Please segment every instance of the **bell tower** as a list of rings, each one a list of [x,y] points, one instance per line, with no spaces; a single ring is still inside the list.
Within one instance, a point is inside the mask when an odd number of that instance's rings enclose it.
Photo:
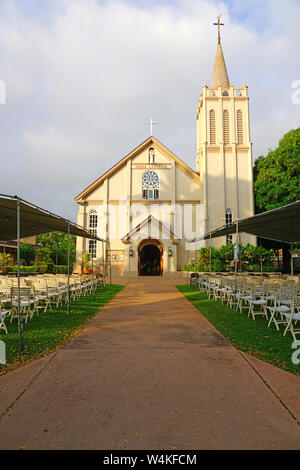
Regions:
[[[254,212],[252,146],[250,138],[248,86],[244,83],[241,88],[235,88],[229,80],[227,69],[221,43],[221,34],[220,29],[223,24],[218,16],[218,22],[213,24],[218,25],[218,38],[217,49],[212,79],[210,88],[205,82],[200,96],[197,109],[197,171],[200,175],[201,189],[201,199],[204,205],[205,233],[237,220],[252,216]],[[256,237],[242,233],[241,238],[242,243],[256,243]],[[214,240],[214,246],[221,246],[232,239],[220,237]]]

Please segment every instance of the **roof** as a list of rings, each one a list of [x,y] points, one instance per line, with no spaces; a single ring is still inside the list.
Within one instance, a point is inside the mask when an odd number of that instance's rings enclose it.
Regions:
[[[211,88],[216,90],[219,86],[223,88],[229,88],[230,86],[229,79],[226,66],[222,48],[221,43],[218,43],[216,56],[212,80]]]
[[[98,237],[92,236],[89,231],[68,220],[21,199],[17,196],[13,196],[0,194],[0,240],[7,241],[16,240],[18,237],[17,225],[18,203],[20,208],[20,238],[56,231],[68,233],[85,238],[95,238],[100,241],[103,241]]]
[[[247,218],[241,220],[227,227],[224,226],[206,234],[202,239],[207,239],[220,237],[238,232],[244,232],[264,238],[281,242],[295,243],[300,241],[300,200],[288,205]]]
[[[122,238],[123,243],[127,243],[134,234],[141,231],[141,229],[153,221],[158,224],[158,225],[162,230],[166,230],[170,234],[170,238],[175,241],[180,239],[176,237],[172,230],[162,222],[157,219],[152,215],[150,214],[149,216],[140,223],[137,226],[124,236]]]
[[[85,189],[77,196],[75,198],[76,202],[80,202],[85,198],[101,184],[104,180],[108,178],[121,168],[121,167],[127,163],[127,161],[133,158],[150,145],[152,144],[162,151],[170,158],[176,161],[177,164],[186,172],[197,182],[201,181],[200,180],[199,174],[190,167],[154,137],[150,136],[149,138],[144,141],[107,171],[103,175],[98,178]]]

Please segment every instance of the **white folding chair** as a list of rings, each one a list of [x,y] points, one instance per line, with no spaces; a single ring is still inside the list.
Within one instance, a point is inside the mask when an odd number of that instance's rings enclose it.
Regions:
[[[299,297],[292,299],[291,309],[290,313],[287,312],[282,314],[286,317],[287,321],[287,325],[284,332],[284,337],[288,331],[290,331],[293,337],[294,341],[296,341],[296,335],[300,333],[300,326],[296,327],[298,321],[300,321],[300,299]],[[295,325],[294,327],[293,323],[294,321]]]
[[[270,327],[272,323],[274,323],[276,328],[278,331],[280,330],[279,325],[282,324],[287,324],[287,318],[284,314],[290,313],[291,307],[287,305],[282,304],[281,302],[281,298],[280,293],[276,293],[272,302],[271,305],[267,306],[267,310],[271,311],[270,312],[270,318],[268,323],[268,327]]]
[[[10,313],[10,310],[1,310],[0,308],[0,330],[3,329],[7,335],[8,333],[7,328],[5,324],[5,319],[6,315]]]

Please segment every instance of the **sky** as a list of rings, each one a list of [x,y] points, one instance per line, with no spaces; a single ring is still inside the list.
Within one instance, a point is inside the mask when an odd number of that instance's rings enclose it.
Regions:
[[[235,87],[241,87],[246,81],[250,99],[250,120],[254,159],[276,147],[285,133],[300,126],[300,103],[295,94],[300,86],[299,43],[300,0],[17,0],[0,0],[0,80],[6,89],[5,104],[0,104],[0,162],[1,168],[0,193],[15,195],[76,222],[77,207],[74,199],[80,192],[150,135],[150,129],[146,123],[151,118],[159,124],[154,126],[154,136],[195,170],[196,164],[196,108],[203,85],[211,82],[217,43],[217,28],[213,25],[218,15],[222,14],[222,45],[229,77]]]

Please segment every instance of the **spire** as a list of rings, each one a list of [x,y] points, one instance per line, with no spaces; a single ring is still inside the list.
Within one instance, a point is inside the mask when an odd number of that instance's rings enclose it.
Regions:
[[[220,22],[221,16],[218,16],[218,23],[213,24],[218,26],[218,41],[217,50],[214,68],[212,80],[211,88],[215,89],[220,86],[223,88],[229,88],[230,85],[226,66],[222,48],[221,41],[220,26],[223,26],[224,24]]]

